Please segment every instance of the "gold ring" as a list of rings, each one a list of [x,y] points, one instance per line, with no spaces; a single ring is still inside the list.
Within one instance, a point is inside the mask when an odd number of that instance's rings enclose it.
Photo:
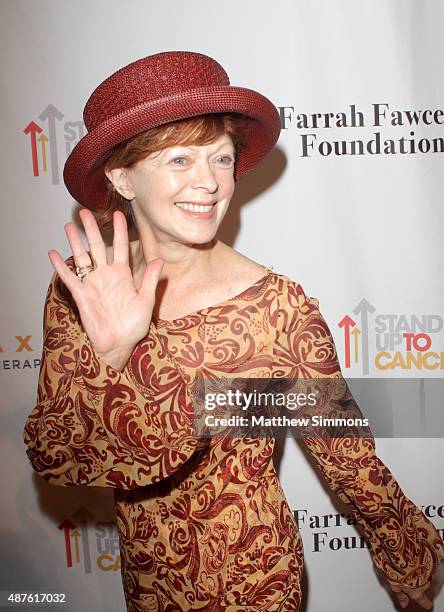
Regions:
[[[76,274],[80,280],[82,283],[84,279],[91,271],[95,270],[93,265],[87,265],[89,266],[84,266],[82,267],[76,266]]]

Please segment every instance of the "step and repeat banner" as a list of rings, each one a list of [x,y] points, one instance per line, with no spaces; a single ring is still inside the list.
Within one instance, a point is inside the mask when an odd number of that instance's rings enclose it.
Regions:
[[[68,489],[52,487],[32,472],[21,436],[24,424],[35,403],[42,344],[43,303],[52,272],[46,251],[56,249],[66,257],[71,255],[63,227],[65,222],[78,219],[78,207],[62,183],[63,163],[85,131],[81,111],[92,90],[109,74],[133,60],[165,50],[193,50],[212,56],[227,70],[232,84],[256,89],[271,99],[280,112],[282,129],[278,146],[258,168],[241,180],[221,230],[221,238],[249,257],[301,283],[306,293],[317,298],[335,339],[343,371],[362,410],[376,411],[383,423],[383,437],[377,438],[377,452],[395,475],[406,495],[420,506],[444,536],[443,416],[444,332],[443,229],[444,159],[444,2],[440,0],[368,1],[338,0],[208,1],[96,0],[3,1],[0,5],[2,92],[0,103],[3,123],[1,256],[2,306],[0,346],[1,406],[0,451],[2,469],[0,591],[37,591],[66,594],[65,610],[124,611],[119,550],[111,490],[83,487]],[[296,440],[279,440],[275,459],[286,495],[302,534],[305,551],[304,611],[393,611],[394,601],[375,571],[367,547],[344,506],[329,492]],[[444,611],[443,571],[434,579],[435,611]],[[395,399],[388,381],[401,381]],[[379,379],[368,394],[367,379]]]

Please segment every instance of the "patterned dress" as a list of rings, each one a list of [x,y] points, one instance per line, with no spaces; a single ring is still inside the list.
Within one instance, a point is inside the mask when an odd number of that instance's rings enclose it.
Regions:
[[[38,403],[26,421],[24,437],[32,467],[52,484],[62,486],[87,485],[114,488],[121,555],[123,584],[128,611],[173,612],[202,611],[299,611],[303,557],[301,538],[272,463],[274,437],[215,437],[205,441],[193,435],[193,406],[189,391],[196,376],[207,378],[342,378],[330,331],[314,298],[307,297],[299,284],[268,269],[265,275],[245,291],[226,301],[172,321],[153,319],[148,335],[138,343],[123,372],[118,372],[95,355],[68,290],[54,274],[46,299],[44,322],[44,348],[38,388]],[[310,434],[304,442],[330,488],[349,506],[367,539],[374,563],[391,580],[412,588],[425,584],[444,556],[444,547],[436,530],[416,506],[405,497],[387,467],[376,456],[372,435],[359,438],[336,438]],[[71,269],[75,268],[71,257],[66,261]]]

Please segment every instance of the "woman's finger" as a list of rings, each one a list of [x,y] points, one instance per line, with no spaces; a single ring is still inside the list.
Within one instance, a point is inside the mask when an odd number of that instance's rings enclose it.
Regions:
[[[125,215],[120,211],[115,211],[113,215],[113,227],[114,231],[113,240],[113,261],[116,263],[128,264],[129,260],[129,242],[127,225]]]
[[[63,282],[68,288],[73,296],[74,297],[78,290],[81,286],[81,281],[69,268],[59,253],[55,250],[51,250],[47,253],[53,267]]]
[[[392,589],[395,593],[402,608],[407,606],[411,600],[413,601],[423,608],[427,610],[432,609],[433,605],[432,600],[424,593],[430,586],[430,580],[425,585],[419,588],[415,589],[408,589],[393,585],[390,585]]]
[[[74,223],[70,222],[65,224],[64,228],[71,248],[76,266],[81,267],[90,266],[92,263],[91,258],[89,254],[85,249],[78,229]]]
[[[402,592],[395,592],[396,596],[401,607],[404,608],[409,604],[409,599],[408,595]]]
[[[432,607],[432,601],[423,593],[417,593],[414,592],[410,593],[410,598],[423,608],[429,611]]]
[[[88,242],[91,258],[95,267],[99,267],[106,264],[106,249],[101,232],[100,231],[95,218],[91,211],[85,208],[80,210],[79,215],[83,224]]]

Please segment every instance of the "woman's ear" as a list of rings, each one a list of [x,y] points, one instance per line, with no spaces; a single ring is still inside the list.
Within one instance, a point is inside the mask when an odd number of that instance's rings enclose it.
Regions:
[[[110,181],[113,185],[116,191],[126,199],[131,200],[135,197],[135,194],[130,181],[127,174],[123,168],[116,168],[111,170],[105,170],[105,174]]]

